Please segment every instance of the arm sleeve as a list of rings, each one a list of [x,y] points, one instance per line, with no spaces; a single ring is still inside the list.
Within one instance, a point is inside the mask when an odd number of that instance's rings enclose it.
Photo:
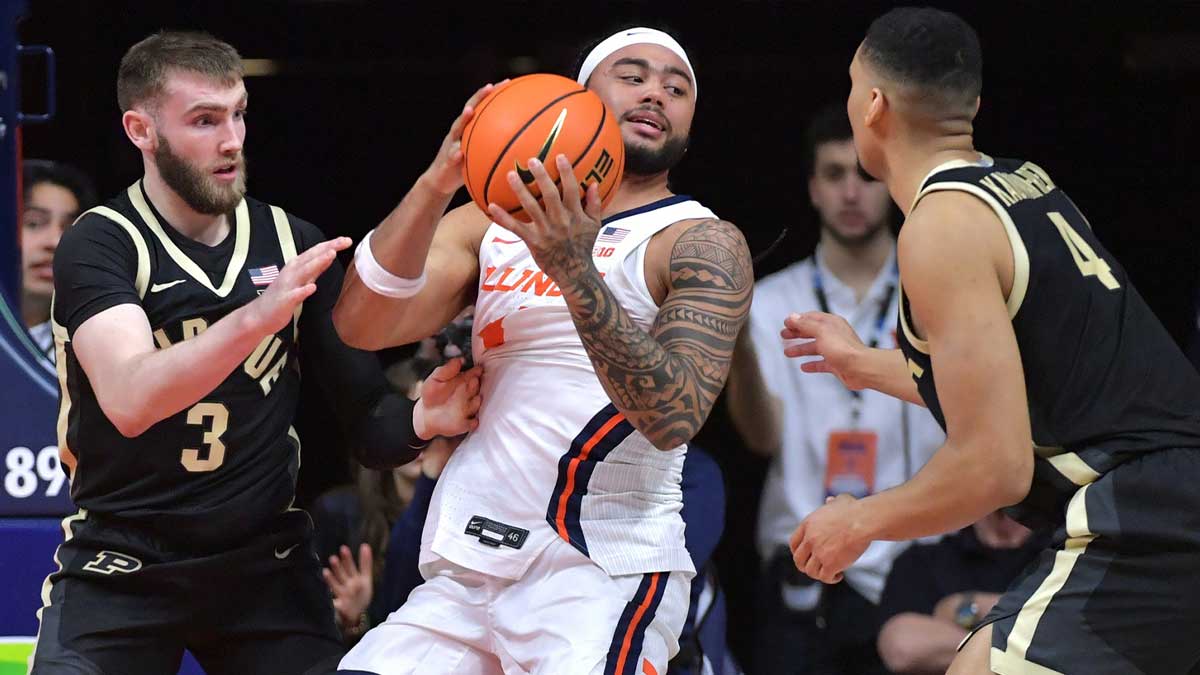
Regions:
[[[380,621],[403,604],[412,590],[424,581],[418,567],[422,533],[436,481],[422,473],[416,481],[412,500],[391,530],[383,577],[380,584],[379,594],[380,604],[374,604],[372,610],[382,615],[372,620]]]
[[[374,353],[351,348],[340,339],[333,325],[332,309],[338,297],[344,276],[343,266],[337,260],[317,279],[317,291],[305,301],[300,323],[301,358],[304,372],[314,375],[348,439],[352,453],[361,464],[371,469],[387,469],[407,463],[419,454],[413,445],[421,446],[425,443],[416,436],[412,426],[413,402],[393,390],[384,375],[379,359]],[[291,217],[301,251],[323,240],[320,233],[313,225]]]
[[[895,559],[886,581],[879,607],[881,625],[894,616],[907,612],[930,615],[942,596],[935,585],[932,575],[936,573],[936,567],[925,553],[930,548],[939,544],[915,544],[908,548]]]
[[[73,337],[75,331],[83,322],[102,311],[121,304],[140,304],[141,300],[135,285],[137,273],[137,251],[130,237],[118,225],[98,214],[87,214],[64,232],[53,258],[54,286],[54,321],[67,329],[69,335]]]

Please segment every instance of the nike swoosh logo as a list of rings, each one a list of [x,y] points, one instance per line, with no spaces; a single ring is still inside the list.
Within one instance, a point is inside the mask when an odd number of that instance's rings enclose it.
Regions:
[[[185,283],[187,279],[182,279],[160,284],[153,284],[150,289],[150,293],[156,293],[179,284]]]
[[[515,244],[520,243],[521,239],[507,240],[503,239],[497,236],[494,236],[490,243],[511,244]]]
[[[290,554],[299,544],[296,544],[283,550],[282,552],[278,549],[274,550],[274,554],[276,558],[281,560],[287,558]]]
[[[568,110],[567,108],[563,108],[559,114],[557,119],[545,141],[537,157],[538,161],[544,164],[551,147],[559,134],[565,122]],[[532,173],[526,169],[521,167],[520,163],[516,162],[516,170],[521,180],[527,185],[533,183],[535,179]]]

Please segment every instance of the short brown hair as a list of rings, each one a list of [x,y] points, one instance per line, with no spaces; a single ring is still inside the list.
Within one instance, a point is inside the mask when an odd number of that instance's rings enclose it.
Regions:
[[[131,110],[134,106],[159,97],[164,93],[167,77],[171,71],[190,72],[208,76],[231,85],[243,78],[244,71],[240,55],[231,45],[203,32],[160,31],[133,45],[122,58],[119,69],[117,85],[118,102],[122,111]]]

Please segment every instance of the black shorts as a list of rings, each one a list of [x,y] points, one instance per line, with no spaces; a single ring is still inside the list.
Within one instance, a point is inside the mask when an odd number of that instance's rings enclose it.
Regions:
[[[997,673],[1188,674],[1200,663],[1200,448],[1157,451],[1130,459],[1077,491],[1067,507],[1065,522],[1056,533],[1056,546],[1042,553],[1030,572],[1009,588],[983,623],[992,625],[991,669]]]
[[[132,525],[80,512],[63,522],[67,537],[55,556],[62,569],[51,576],[44,591],[32,674],[165,675],[177,673],[185,647],[191,651],[208,675],[297,675],[332,671],[345,650],[335,625],[331,599],[310,544],[311,522],[307,514],[297,510],[281,514],[276,523],[259,537],[232,550],[202,554],[182,551]]]

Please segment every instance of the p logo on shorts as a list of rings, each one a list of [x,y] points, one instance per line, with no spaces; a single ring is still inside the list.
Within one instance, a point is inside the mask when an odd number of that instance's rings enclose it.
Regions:
[[[140,560],[131,556],[111,551],[103,550],[96,557],[83,566],[83,570],[105,575],[110,575],[114,573],[127,574],[139,570],[143,566]]]

